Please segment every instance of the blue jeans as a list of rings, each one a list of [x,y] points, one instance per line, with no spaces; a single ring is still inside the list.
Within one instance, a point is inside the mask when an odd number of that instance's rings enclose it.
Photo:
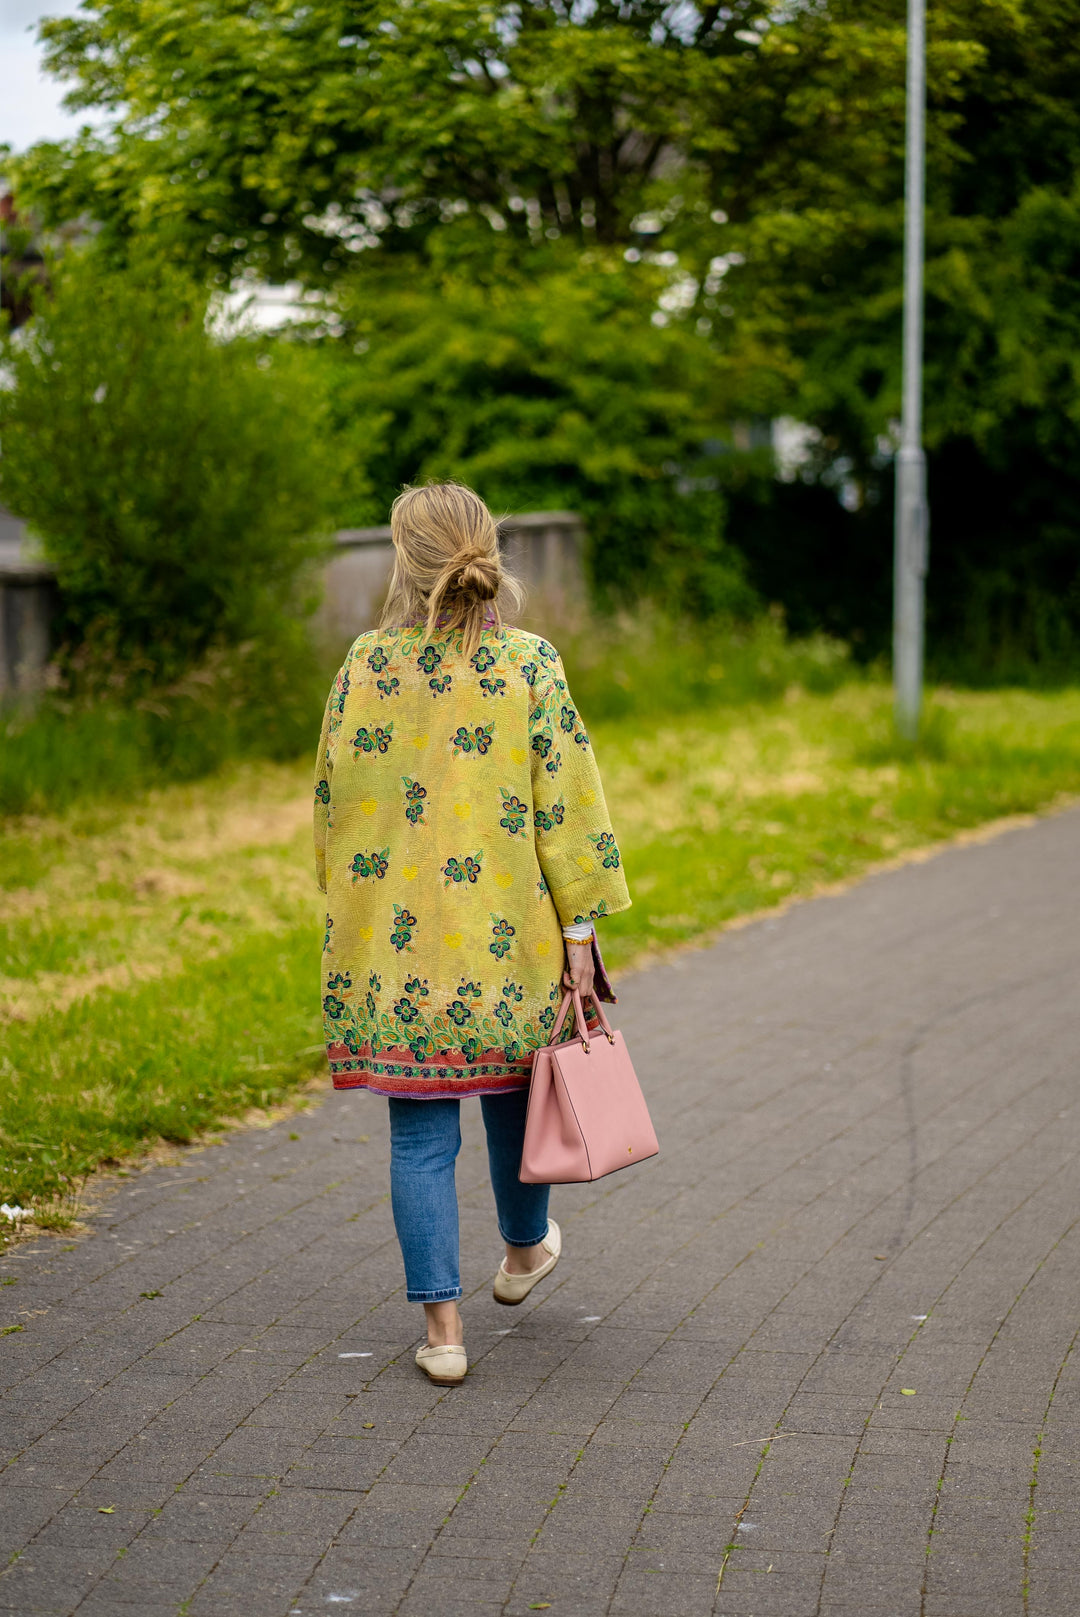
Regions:
[[[389,1098],[391,1149],[391,1193],[393,1216],[405,1266],[407,1299],[414,1302],[457,1301],[462,1295],[459,1270],[459,1228],[454,1166],[461,1142],[458,1099]],[[547,1232],[548,1186],[524,1184],[518,1179],[528,1100],[528,1089],[480,1097],[487,1138],[490,1173],[501,1236],[509,1245],[525,1247],[539,1243]]]

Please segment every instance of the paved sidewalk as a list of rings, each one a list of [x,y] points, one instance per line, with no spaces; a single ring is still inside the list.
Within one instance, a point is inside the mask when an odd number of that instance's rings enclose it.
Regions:
[[[8,1255],[1,1321],[26,1327],[1,1339],[0,1612],[113,1617],[273,1617],[339,1610],[371,1617],[496,1617],[549,1604],[553,1617],[735,1617],[1070,1617],[1080,1609],[1080,1174],[1079,812],[1070,812],[729,934],[714,947],[624,982],[619,1015],[647,1086],[663,1148],[657,1161],[597,1185],[555,1192],[567,1250],[555,1277],[516,1312],[494,1304],[489,1285],[498,1257],[477,1112],[469,1105],[460,1172],[471,1375],[462,1390],[433,1389],[411,1364],[421,1312],[405,1303],[387,1196],[385,1105],[372,1097],[338,1094],[302,1120],[239,1136],[121,1186],[78,1246],[43,1239]]]

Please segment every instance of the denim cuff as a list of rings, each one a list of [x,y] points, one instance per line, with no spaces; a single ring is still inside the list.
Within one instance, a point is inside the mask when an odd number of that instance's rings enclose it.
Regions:
[[[514,1240],[506,1236],[500,1227],[500,1235],[506,1245],[523,1248],[538,1245],[544,1240],[549,1232],[550,1225],[546,1222],[543,1230],[533,1238],[526,1240]]]
[[[420,1291],[406,1290],[407,1302],[431,1303],[460,1300],[463,1295],[463,1288],[459,1285],[454,1288],[444,1288],[432,1291]]]

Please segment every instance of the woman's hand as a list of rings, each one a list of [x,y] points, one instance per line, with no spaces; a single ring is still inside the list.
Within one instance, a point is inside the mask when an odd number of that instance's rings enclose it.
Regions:
[[[595,971],[592,939],[581,942],[568,939],[564,941],[567,964],[563,979],[564,986],[578,991],[584,997],[593,993]]]

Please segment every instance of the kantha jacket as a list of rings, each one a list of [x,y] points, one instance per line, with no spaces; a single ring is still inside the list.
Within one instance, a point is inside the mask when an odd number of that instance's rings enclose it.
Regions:
[[[477,652],[465,658],[459,631],[442,631],[436,639],[416,626],[365,633],[356,640],[330,691],[314,780],[316,872],[327,901],[323,963],[323,1004],[326,1042],[335,1088],[364,1087],[389,1095],[442,1097],[508,1090],[528,1084],[533,1050],[547,1041],[561,992],[563,925],[617,913],[631,903],[589,736],[572,700],[559,656],[544,639],[514,628],[486,629]]]

